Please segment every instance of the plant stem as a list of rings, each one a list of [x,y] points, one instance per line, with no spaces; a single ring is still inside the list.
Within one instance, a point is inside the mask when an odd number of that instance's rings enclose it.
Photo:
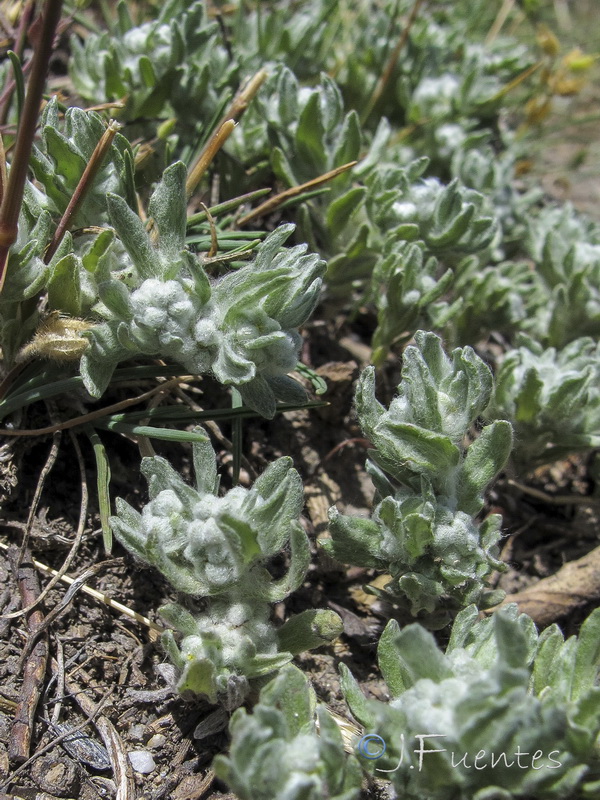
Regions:
[[[64,212],[50,244],[45,254],[44,261],[47,265],[59,246],[73,218],[81,206],[86,195],[91,187],[117,132],[121,126],[114,121],[110,121],[94,150],[87,164],[67,207]]]
[[[262,68],[240,88],[230,105],[216,127],[216,131],[200,153],[194,165],[190,168],[186,186],[186,191],[189,198],[214,158],[234,129],[236,121],[241,117],[256,94],[268,76],[268,71]]]
[[[237,221],[238,226],[240,227],[255,219],[263,216],[275,209],[291,198],[298,196],[318,186],[335,178],[356,165],[359,161],[353,161],[336,168],[318,177],[298,186],[294,186],[287,189],[275,196],[269,199]]]
[[[406,43],[411,29],[417,17],[420,8],[425,0],[415,0],[407,22],[395,47],[391,54],[386,67],[375,88],[361,119],[364,124],[368,119],[379,101],[391,79],[400,54]]]
[[[485,45],[488,46],[492,44],[497,37],[511,12],[513,7],[515,4],[515,0],[504,0],[504,1],[498,12],[493,24],[488,33],[485,40]]]
[[[189,172],[186,184],[186,193],[189,198],[200,181],[216,155],[233,131],[236,125],[235,120],[230,119],[222,123],[200,154],[197,160]]]
[[[0,293],[4,284],[9,251],[18,234],[18,221],[29,164],[29,160],[37,123],[49,63],[53,49],[54,37],[61,13],[62,0],[47,0],[42,15],[40,37],[35,49],[23,112],[19,124],[15,149],[8,179],[8,185],[0,207]]]

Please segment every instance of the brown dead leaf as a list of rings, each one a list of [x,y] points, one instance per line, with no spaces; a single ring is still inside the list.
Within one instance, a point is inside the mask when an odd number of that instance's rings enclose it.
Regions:
[[[507,596],[497,608],[510,603],[517,603],[520,612],[528,614],[539,627],[544,627],[569,613],[591,602],[600,600],[600,546],[581,558],[567,563],[552,576],[545,578],[521,591]],[[485,613],[489,613],[495,609],[490,609]]]

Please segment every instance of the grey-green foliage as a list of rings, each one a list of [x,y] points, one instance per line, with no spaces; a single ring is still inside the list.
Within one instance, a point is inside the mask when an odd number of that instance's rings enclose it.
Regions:
[[[107,193],[114,192],[135,204],[132,150],[127,140],[117,132],[93,181],[86,188],[82,204],[70,223],[70,228],[79,229],[76,237],[66,234],[60,246],[47,264],[45,254],[59,220],[70,202],[98,143],[107,129],[99,114],[69,107],[61,116],[57,99],[53,98],[46,105],[40,119],[41,135],[38,143],[34,143],[30,162],[37,185],[27,182],[20,216],[17,242],[11,247],[6,282],[2,295],[2,349],[9,364],[23,343],[32,335],[38,316],[34,308],[24,318],[19,302],[35,296],[44,289],[48,289],[48,308],[75,316],[87,315],[98,299],[97,290],[92,274],[113,237],[109,229],[100,234],[83,234],[82,227],[91,226],[97,228],[108,225]]]
[[[423,158],[403,168],[383,164],[368,181],[367,210],[372,223],[383,237],[391,235],[410,241],[422,240],[433,255],[443,255],[447,260],[486,248],[492,240],[497,230],[497,223],[487,208],[483,195],[465,187],[456,179],[445,187],[436,177],[421,178],[428,164],[428,158]]]
[[[389,238],[383,253],[376,262],[371,281],[372,299],[377,309],[377,326],[372,339],[373,354],[372,361],[376,365],[381,363],[391,346],[397,341],[411,337],[416,329],[439,328],[447,324],[457,312],[461,304],[460,298],[451,304],[443,299],[453,281],[453,271],[447,268],[441,275],[438,260],[433,256],[428,256],[423,242],[409,243],[401,239]]]
[[[95,275],[100,261],[106,261],[114,235],[109,228],[98,234],[83,233],[82,228],[92,225],[96,230],[109,224],[107,193],[113,192],[135,204],[132,150],[126,139],[117,132],[93,181],[87,187],[82,204],[69,225],[77,231],[76,237],[67,233],[51,259],[46,262],[45,254],[59,220],[70,202],[97,145],[106,130],[106,126],[98,114],[71,107],[61,117],[57,101],[54,97],[46,105],[41,117],[41,136],[38,144],[34,144],[30,162],[37,186],[27,182],[19,222],[18,237],[10,252],[6,283],[2,295],[1,310],[2,324],[2,347],[5,358],[9,364],[34,331],[39,316],[34,306],[26,311],[19,303],[47,289],[49,309],[77,317],[88,315],[98,300],[98,289]],[[122,272],[115,249],[112,268],[117,276]]]
[[[600,791],[600,763],[597,739],[600,729],[600,687],[596,686],[600,652],[600,611],[596,610],[585,622],[578,637],[566,639],[555,624],[538,634],[531,619],[511,605],[478,622],[476,607],[466,608],[456,619],[445,654],[440,651],[432,635],[417,624],[402,629],[392,620],[382,635],[378,648],[379,663],[392,698],[389,703],[366,699],[347,668],[342,666],[342,688],[354,716],[370,731],[381,737],[386,745],[385,754],[376,760],[360,759],[365,768],[374,764],[376,776],[390,778],[399,796],[411,800],[509,800],[516,798],[539,800],[597,796]]]
[[[165,118],[176,112],[180,125],[201,126],[212,120],[239,81],[236,63],[232,64],[223,45],[217,23],[206,21],[205,2],[195,2],[191,6],[178,0],[171,0],[162,6],[156,19],[135,25],[124,1],[117,6],[118,18],[111,31],[88,35],[83,44],[74,35],[71,40],[70,74],[76,89],[83,98],[94,103],[126,99],[126,107],[120,113],[120,118],[128,122],[143,118]]]
[[[167,461],[158,456],[143,459],[141,469],[148,482],[150,500],[139,513],[123,500],[117,499],[117,515],[110,520],[115,536],[133,555],[156,567],[178,592],[205,600],[195,608],[173,603],[161,608],[162,616],[184,637],[178,644],[171,630],[163,634],[163,644],[179,672],[177,689],[205,695],[212,703],[221,702],[230,709],[239,706],[248,692],[249,681],[271,673],[290,661],[294,654],[334,639],[341,631],[341,620],[331,611],[304,612],[278,631],[270,620],[271,604],[283,600],[302,583],[310,562],[309,541],[299,521],[303,503],[302,481],[287,457],[273,462],[249,490],[237,486],[219,498],[215,454],[208,440],[194,444],[195,487],[189,487]],[[288,573],[275,580],[266,566],[290,544],[291,552]]]
[[[472,256],[464,259],[455,267],[452,294],[461,300],[454,305],[455,313],[443,320],[445,334],[456,344],[481,341],[492,330],[501,331],[504,336],[513,335],[525,325],[536,308],[536,300],[538,296],[539,282],[526,261],[508,261],[483,267],[478,257]]]
[[[546,207],[530,220],[527,247],[530,255],[536,262],[542,300],[526,329],[537,339],[545,344],[561,347],[580,336],[600,336],[600,226],[576,212],[569,203],[562,208]]]
[[[31,160],[32,169],[36,179],[43,188],[49,205],[55,215],[62,215],[70,201],[96,146],[106,130],[106,125],[98,114],[73,107],[66,110],[63,119],[59,113],[58,101],[55,97],[46,104],[40,120],[41,137],[38,145],[34,144]],[[127,198],[131,204],[135,202],[135,190],[133,178],[133,154],[127,138],[116,132],[111,146],[92,184],[87,189],[82,206],[72,221],[72,227],[99,226],[108,224],[107,202],[106,197],[108,193],[117,193]]]
[[[322,75],[319,84],[313,87],[302,87],[290,69],[283,67],[274,72],[264,87],[258,101],[267,124],[271,143],[271,162],[276,176],[288,185],[297,185],[358,158],[361,149],[362,137],[357,113],[353,111],[345,113],[343,99],[337,84],[326,75]]]
[[[534,54],[525,46],[516,44],[512,37],[499,37],[484,46],[480,42],[494,20],[489,20],[487,29],[477,29],[480,20],[487,16],[485,4],[481,3],[481,11],[474,11],[473,3],[461,2],[451,4],[435,4],[419,11],[386,89],[377,110],[397,123],[405,125],[407,121],[420,122],[419,134],[423,137],[444,123],[487,123],[507,99],[499,95],[501,88],[534,62]],[[393,45],[402,34],[402,24],[412,7],[408,0],[389,0],[374,6],[353,5],[342,24],[345,29],[335,58],[337,79],[354,107],[363,109],[388,61]]]
[[[345,753],[341,735],[337,725],[323,705],[317,706],[315,694],[306,677],[296,668],[290,665],[282,669],[276,678],[261,690],[259,702],[255,706],[251,715],[244,709],[239,709],[233,714],[230,724],[232,739],[229,756],[218,755],[213,763],[218,776],[227,783],[241,800],[353,800],[358,797],[361,784],[361,769],[355,757]]]
[[[21,306],[22,301],[35,297],[37,293],[45,287],[50,273],[50,267],[44,263],[44,253],[52,232],[52,217],[48,209],[48,203],[44,194],[27,181],[25,187],[23,203],[19,217],[17,238],[9,252],[5,283],[0,298],[0,342],[3,360],[6,365],[12,364],[21,345],[33,334],[38,318],[38,310],[34,307],[29,315],[24,315]]]
[[[503,144],[505,149],[500,152],[490,144],[491,135],[487,132],[469,135],[461,145],[454,150],[450,164],[452,176],[459,179],[464,185],[483,194],[499,226],[500,234],[496,239],[491,254],[496,261],[522,253],[522,243],[527,233],[527,222],[535,206],[543,197],[543,191],[537,187],[519,190],[515,185],[515,162],[520,154],[515,143],[510,140]]]
[[[228,148],[242,163],[251,164],[262,156],[269,164],[274,176],[286,186],[295,186],[316,178],[327,172],[361,158],[360,164],[329,182],[301,205],[297,213],[299,237],[330,260],[327,287],[334,292],[336,283],[342,283],[347,288],[353,280],[355,267],[360,269],[362,276],[368,273],[374,257],[369,246],[369,224],[363,209],[366,195],[365,177],[374,168],[389,137],[389,127],[384,122],[372,138],[365,140],[356,111],[346,111],[339,87],[330,77],[321,74],[319,83],[310,87],[302,86],[290,68],[283,66],[275,68],[232,136]]]
[[[168,357],[194,373],[212,373],[221,383],[238,387],[246,404],[268,417],[275,413],[276,399],[302,403],[305,391],[286,374],[295,368],[301,341],[297,328],[308,318],[317,302],[324,265],[317,255],[306,254],[306,244],[283,250],[282,245],[294,229],[292,225],[282,225],[262,242],[253,261],[211,283],[199,260],[185,248],[186,213],[184,164],[177,163],[168,168],[150,200],[149,210],[154,222],[154,237],[149,234],[138,216],[119,195],[108,195],[109,216],[125,250],[131,273],[125,281],[114,275],[106,261],[98,265],[96,278],[101,302],[94,309],[107,320],[89,332],[90,346],[80,362],[86,388],[97,397],[106,388],[117,362],[141,354]]]
[[[401,382],[388,410],[375,398],[375,371],[370,367],[361,375],[356,395],[356,406],[362,430],[374,446],[366,466],[376,486],[375,508],[370,519],[341,516],[334,507],[330,512],[331,540],[325,540],[322,545],[340,561],[390,572],[392,581],[384,588],[386,594],[410,605],[412,614],[476,602],[483,605],[497,601],[497,594],[485,589],[484,578],[499,567],[496,545],[499,537],[499,516],[491,515],[481,525],[473,519],[483,508],[483,491],[508,459],[512,441],[511,424],[501,420],[485,427],[468,447],[465,442],[471,427],[489,403],[493,382],[490,370],[470,347],[455,349],[450,359],[444,352],[439,337],[419,331],[415,336],[416,346],[405,348]]]
[[[223,17],[228,32],[231,49],[245,70],[256,70],[267,64],[286,64],[302,81],[315,82],[327,61],[337,33],[340,0],[311,0],[311,2],[295,6],[277,3],[250,5],[240,2],[234,12]]]
[[[521,346],[506,353],[497,374],[495,396],[486,414],[489,419],[508,419],[514,425],[515,435],[514,459],[520,468],[529,468],[558,459],[570,453],[597,447],[600,443],[600,345],[588,337],[577,339],[560,350],[553,348],[545,349],[539,343],[521,336]]]

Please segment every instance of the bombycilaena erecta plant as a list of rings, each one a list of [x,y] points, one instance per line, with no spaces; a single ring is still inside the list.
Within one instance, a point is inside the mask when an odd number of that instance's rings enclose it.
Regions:
[[[160,609],[162,616],[183,638],[178,642],[172,629],[163,634],[163,645],[178,671],[177,690],[206,696],[213,703],[222,702],[229,710],[241,704],[249,691],[250,681],[277,671],[297,653],[331,641],[341,633],[341,619],[329,610],[308,610],[291,618],[279,629],[271,620],[272,603],[281,602],[302,584],[311,560],[308,539],[299,521],[303,503],[302,481],[287,457],[273,462],[249,489],[235,487],[219,497],[215,455],[208,439],[194,444],[195,487],[188,486],[166,460],[158,456],[143,459],[141,469],[148,482],[150,499],[140,514],[124,501],[117,499],[117,515],[110,520],[116,538],[135,556],[157,568],[178,592],[187,597],[187,601],[168,604]],[[289,546],[290,550],[288,573],[275,580],[268,569],[270,561]]]
[[[366,467],[376,487],[375,506],[369,519],[341,515],[334,507],[330,510],[331,539],[321,542],[329,553],[343,562],[388,572],[392,578],[381,594],[407,606],[414,615],[459,607],[475,602],[484,607],[498,601],[499,594],[485,587],[485,578],[495,569],[503,569],[497,554],[500,516],[491,514],[481,523],[475,518],[482,511],[484,490],[506,462],[512,445],[512,428],[506,420],[483,427],[478,436],[467,446],[468,433],[489,403],[494,382],[488,366],[468,347],[455,349],[449,358],[443,350],[441,340],[433,334],[420,331],[415,334],[415,345],[407,347],[403,355],[402,376],[397,393],[387,410],[375,397],[375,369],[367,368],[361,376],[356,393],[356,408],[362,429],[373,445]]]

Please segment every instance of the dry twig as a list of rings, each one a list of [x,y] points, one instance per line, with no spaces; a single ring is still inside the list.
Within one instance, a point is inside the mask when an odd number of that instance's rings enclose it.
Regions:
[[[46,670],[48,654],[48,638],[43,632],[44,614],[38,607],[29,616],[27,622],[30,641],[37,640],[33,646],[31,654],[25,663],[23,671],[23,680],[11,731],[11,736],[8,749],[10,759],[17,763],[24,763],[28,758],[30,749],[34,719]],[[17,577],[22,604],[26,607],[34,604],[40,592],[38,577],[31,560],[30,551],[26,549],[21,560],[21,552],[15,547],[9,551],[9,558]]]
[[[51,579],[41,592],[32,605],[10,614],[0,616],[0,619],[6,619],[15,618],[30,613],[48,594],[67,572],[78,550],[82,540],[87,516],[88,502],[89,498],[85,473],[85,466],[82,453],[77,440],[73,433],[69,432],[76,454],[81,476],[81,502],[78,526],[72,546],[60,569]]]

